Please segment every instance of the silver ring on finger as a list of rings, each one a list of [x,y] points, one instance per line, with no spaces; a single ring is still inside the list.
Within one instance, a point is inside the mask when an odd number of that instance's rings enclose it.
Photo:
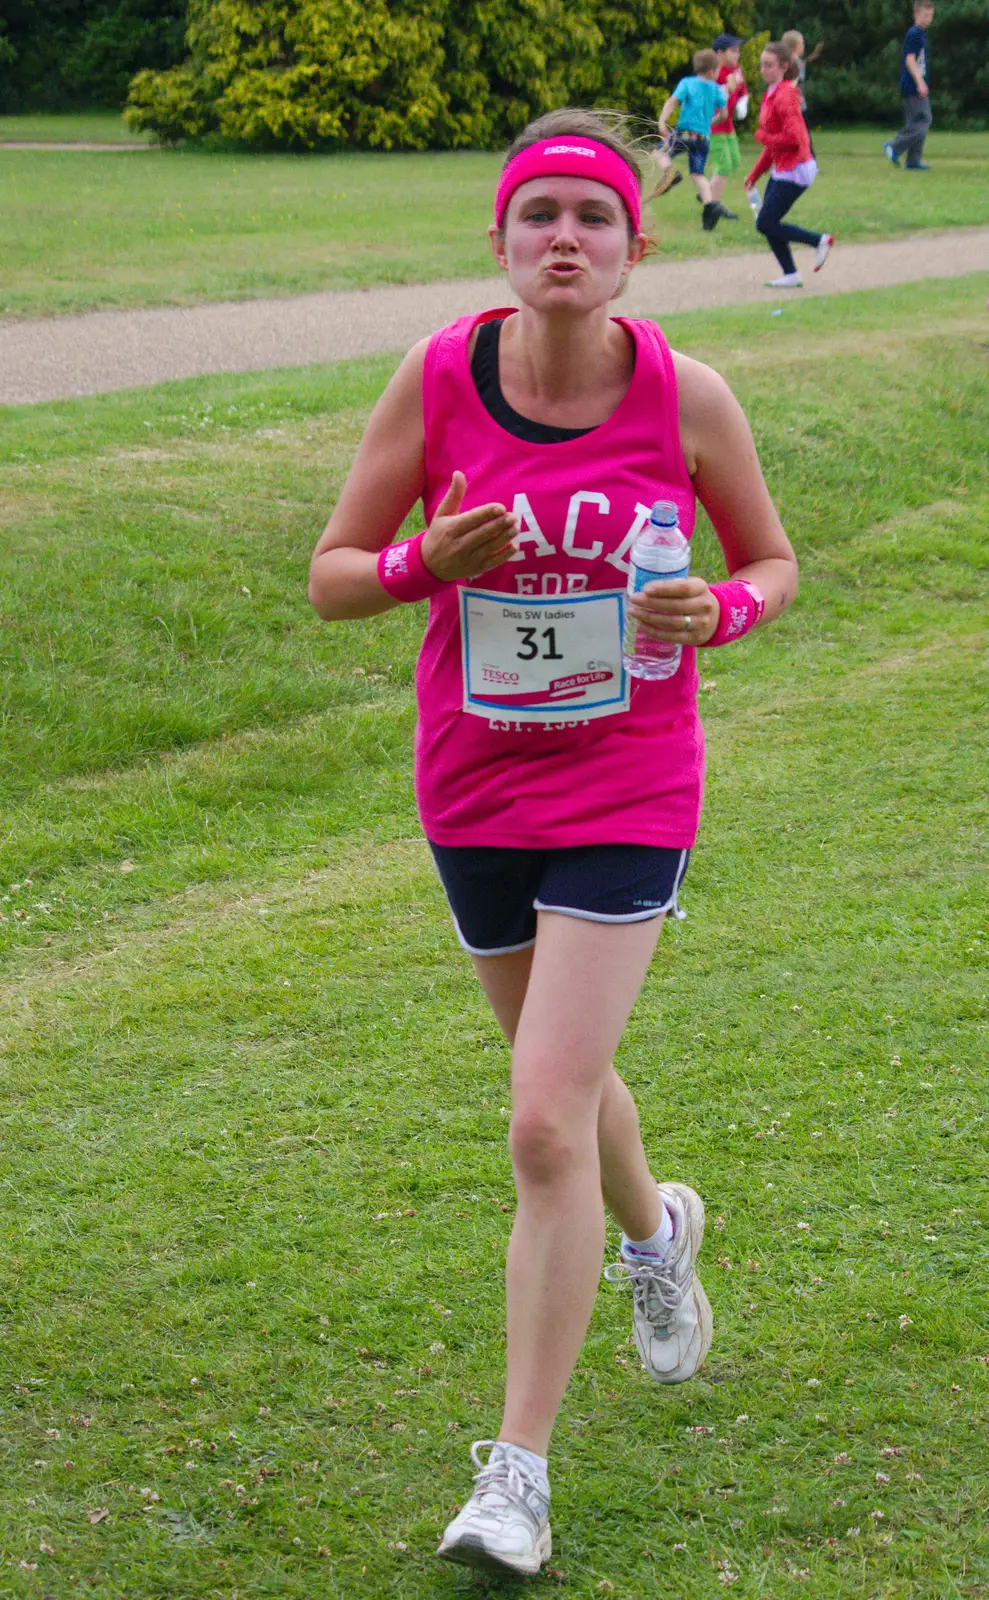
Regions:
[[[693,620],[691,616],[688,615],[683,618],[683,625],[685,629],[690,630],[693,626]]]

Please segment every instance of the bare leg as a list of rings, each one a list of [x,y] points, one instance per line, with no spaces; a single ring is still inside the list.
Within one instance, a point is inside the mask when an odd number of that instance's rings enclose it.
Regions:
[[[509,1043],[513,1043],[527,990],[535,946],[505,955],[472,957],[478,978],[501,1029]]]
[[[712,189],[711,184],[705,174],[691,174],[692,180],[702,201],[705,205],[710,203],[712,198]]]
[[[709,185],[711,197],[715,202],[720,202],[723,194],[727,179],[721,175],[716,175],[710,179]]]
[[[608,1208],[629,1238],[639,1240],[652,1236],[661,1221],[658,1191],[643,1148],[635,1102],[623,1081],[613,1067],[604,1082],[598,1114],[598,1144],[603,1196]],[[507,1040],[514,1042],[532,966],[533,948],[503,956],[473,958],[478,977]]]
[[[500,1436],[544,1456],[562,1397],[587,1330],[603,1262],[604,1228],[598,1137],[599,1107],[613,1056],[651,957],[662,921],[607,926],[551,913],[540,913],[536,946],[514,1044],[511,1149],[519,1203],[508,1256],[508,1347],[506,1403]]]
[[[633,1240],[647,1240],[658,1229],[661,1219],[661,1204],[655,1179],[651,1173],[642,1143],[637,1110],[632,1095],[613,1067],[602,1092],[598,1121],[598,1143],[601,1171],[601,1185],[606,1204],[627,1236]]]

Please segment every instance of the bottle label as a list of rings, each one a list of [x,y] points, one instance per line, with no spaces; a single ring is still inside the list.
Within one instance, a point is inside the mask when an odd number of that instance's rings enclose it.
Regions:
[[[673,571],[657,572],[631,565],[630,573],[629,592],[635,593],[643,589],[650,583],[656,581],[667,581],[681,579],[689,577],[689,561],[683,568]]]

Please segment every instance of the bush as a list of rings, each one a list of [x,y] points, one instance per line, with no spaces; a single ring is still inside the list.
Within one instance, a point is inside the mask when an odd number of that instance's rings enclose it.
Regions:
[[[457,120],[448,116],[448,97],[442,85],[442,21],[423,4],[414,8],[375,0],[263,0],[247,6],[239,0],[192,0],[187,38],[191,59],[179,70],[136,77],[124,115],[133,128],[150,129],[167,140],[212,133],[257,145],[314,146],[366,145],[372,148],[425,148],[439,125],[450,143],[459,143]]]
[[[763,49],[771,36],[767,29],[753,35],[745,41],[740,54],[740,64],[745,77],[749,101],[747,116],[742,126],[745,131],[754,133],[757,126],[763,97],[766,87],[759,73],[759,63]]]
[[[626,5],[600,4],[594,8],[607,43],[602,63],[604,71],[603,96],[634,114],[655,119],[677,80],[691,71],[691,57],[696,49],[707,46],[729,24],[721,11],[709,4],[696,5],[684,0],[627,0]],[[751,20],[751,5],[738,8],[730,23],[740,34]]]
[[[179,69],[136,76],[125,112],[129,125],[170,141],[212,133],[258,146],[407,149],[491,146],[509,140],[533,117],[562,104],[614,104],[640,115],[655,117],[673,81],[699,43],[707,43],[724,25],[711,0],[629,0],[622,6],[602,0],[330,0],[190,0],[187,60]]]

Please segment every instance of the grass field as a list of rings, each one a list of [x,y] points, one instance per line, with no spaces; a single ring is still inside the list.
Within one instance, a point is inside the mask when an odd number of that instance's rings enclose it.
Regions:
[[[499,156],[472,152],[424,155],[250,156],[192,150],[119,153],[0,151],[0,317],[75,312],[95,307],[163,304],[454,278],[494,272],[486,236]],[[983,221],[989,212],[989,134],[937,134],[930,139],[931,174],[894,171],[882,156],[878,129],[818,134],[822,174],[805,205],[804,225],[827,227],[845,241],[897,236],[921,229],[960,227]],[[741,216],[704,235],[692,186],[686,181],[652,208],[663,252],[674,257],[713,255],[757,244],[740,181],[725,193]]]
[[[513,1193],[505,1145],[507,1056],[456,943],[416,825],[409,783],[417,607],[364,624],[319,625],[305,605],[306,564],[388,361],[236,377],[7,412],[0,447],[0,834],[2,1159],[0,1591],[19,1600],[98,1594],[113,1600],[468,1596],[485,1586],[433,1561],[436,1535],[468,1487],[468,1443],[496,1429],[502,1358],[502,1267]],[[989,524],[986,277],[797,303],[771,324],[763,307],[670,319],[673,341],[723,369],[744,401],[804,571],[800,602],[780,625],[705,659],[702,695],[711,765],[705,824],[686,887],[687,923],[665,934],[620,1054],[661,1172],[697,1183],[710,1207],[703,1263],[717,1335],[705,1374],[680,1391],[656,1391],[638,1372],[625,1297],[602,1294],[554,1444],[556,1556],[534,1595],[837,1600],[969,1600],[989,1594],[985,1182],[985,547]],[[717,571],[710,532],[700,531],[696,571]]]
[[[47,143],[76,142],[116,144],[150,143],[150,135],[135,132],[128,128],[122,117],[116,112],[91,112],[68,114],[28,114],[16,116],[0,116],[0,143],[11,141],[35,141]]]

